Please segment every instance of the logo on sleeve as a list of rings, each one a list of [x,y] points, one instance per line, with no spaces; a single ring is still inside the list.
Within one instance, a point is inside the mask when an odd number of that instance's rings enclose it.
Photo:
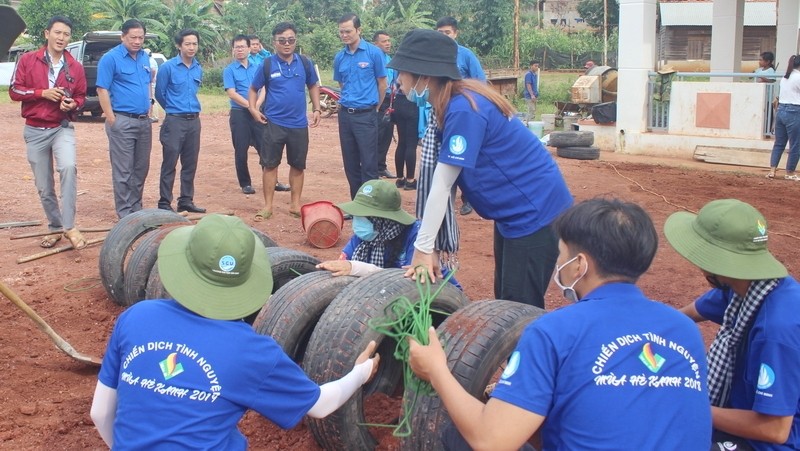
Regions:
[[[460,135],[455,135],[450,138],[449,143],[449,150],[451,154],[456,155],[460,155],[464,153],[467,149],[467,143],[466,138]]]
[[[757,388],[761,390],[765,390],[771,387],[775,382],[775,374],[773,369],[769,365],[762,363],[760,367],[759,375],[758,379]]]
[[[514,375],[519,367],[520,359],[520,354],[518,351],[514,351],[508,361],[506,367],[503,372],[501,376],[502,380],[508,378]]]
[[[168,380],[180,374],[184,371],[182,364],[177,361],[177,353],[172,353],[167,356],[167,358],[158,363],[161,370],[165,380]]]

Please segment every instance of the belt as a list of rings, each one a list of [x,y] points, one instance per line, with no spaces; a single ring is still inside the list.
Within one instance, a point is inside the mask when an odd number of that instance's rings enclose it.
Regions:
[[[167,113],[167,116],[171,116],[178,117],[184,119],[195,119],[199,117],[199,113]]]
[[[374,112],[376,111],[374,107],[370,108],[350,108],[346,107],[342,109],[350,114],[356,114],[370,112]]]
[[[127,113],[129,112],[114,111],[115,116],[116,115],[120,115],[135,119],[149,119],[149,115],[147,113],[141,114]]]

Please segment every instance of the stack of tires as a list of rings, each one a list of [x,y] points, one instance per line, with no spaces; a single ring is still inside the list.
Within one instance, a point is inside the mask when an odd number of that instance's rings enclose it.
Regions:
[[[594,139],[593,132],[587,131],[557,131],[550,134],[548,145],[557,148],[556,153],[557,157],[582,160],[595,160],[599,158],[600,150],[596,147],[592,147]]]

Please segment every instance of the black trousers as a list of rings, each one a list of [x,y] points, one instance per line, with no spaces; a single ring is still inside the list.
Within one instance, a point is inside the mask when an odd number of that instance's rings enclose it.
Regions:
[[[495,298],[515,301],[535,306],[544,309],[544,296],[553,273],[558,255],[558,240],[551,226],[546,226],[531,234],[520,238],[506,238],[501,235],[495,224],[494,233],[495,279],[494,286]]]
[[[409,101],[402,94],[395,97],[394,106],[395,111],[393,115],[398,131],[398,143],[395,152],[395,165],[397,177],[411,179],[415,178],[417,154],[417,145],[419,141],[418,123],[419,121],[419,108],[413,103]]]
[[[194,179],[197,167],[199,153],[201,125],[200,118],[188,119],[177,116],[166,115],[160,131],[160,139],[163,157],[161,169],[159,207],[171,206],[173,196],[172,191],[176,174],[176,167],[179,159],[181,164],[180,179],[180,193],[177,204],[179,206],[193,203],[194,189]]]
[[[381,172],[387,170],[387,165],[386,161],[389,149],[391,145],[394,128],[394,123],[390,121],[388,122],[383,120],[385,114],[390,104],[390,95],[387,94],[384,99],[379,109],[378,153],[378,171]],[[395,103],[398,101],[395,98]]]
[[[364,182],[378,178],[378,149],[377,145],[378,135],[378,112],[372,111],[348,113],[347,107],[341,106],[338,114],[340,143],[345,174],[349,185],[351,200],[355,197],[359,188]]]
[[[264,125],[255,120],[247,109],[233,108],[230,111],[229,123],[234,151],[235,168],[238,182],[240,187],[251,186],[252,182],[248,165],[248,151],[250,146],[253,145],[261,156],[264,140]]]

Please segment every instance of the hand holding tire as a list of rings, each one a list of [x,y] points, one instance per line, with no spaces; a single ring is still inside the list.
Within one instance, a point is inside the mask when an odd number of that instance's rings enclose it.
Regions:
[[[442,278],[443,277],[436,253],[427,254],[415,249],[410,265],[402,267],[406,270],[404,277],[410,278],[415,281],[419,280],[421,283],[425,283],[429,280],[431,283],[435,283],[437,277]],[[422,279],[418,279],[418,277],[422,277]]]
[[[347,276],[351,274],[352,270],[352,263],[348,260],[330,260],[318,264],[316,267],[318,269],[330,271],[332,276],[336,277],[339,276]]]
[[[409,344],[409,363],[412,370],[420,379],[430,382],[434,375],[443,371],[449,373],[446,355],[434,327],[430,327],[428,331],[429,345],[423,345],[410,337],[408,338]]]
[[[377,346],[376,342],[373,340],[368,343],[368,344],[364,351],[358,356],[355,362],[356,366],[369,360],[373,361],[372,362],[371,369],[368,376],[361,385],[368,383],[376,373],[380,360],[380,355],[375,353]]]

